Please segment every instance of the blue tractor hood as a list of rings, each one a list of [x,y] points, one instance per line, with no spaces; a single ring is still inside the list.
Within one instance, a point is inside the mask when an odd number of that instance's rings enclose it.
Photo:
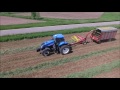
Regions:
[[[50,46],[54,44],[54,40],[49,40],[44,42],[41,44],[45,46]]]

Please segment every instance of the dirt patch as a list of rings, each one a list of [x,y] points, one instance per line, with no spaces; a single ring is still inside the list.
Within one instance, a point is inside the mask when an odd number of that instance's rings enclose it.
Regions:
[[[53,18],[68,19],[91,19],[98,18],[104,13],[102,12],[40,12],[40,16],[42,17]],[[15,15],[29,16],[32,14],[30,13],[19,13]]]
[[[32,23],[45,22],[43,21],[35,20],[25,19],[12,17],[2,16],[0,16],[0,25],[8,25],[19,24],[23,24]]]
[[[120,68],[116,68],[112,70],[112,71],[100,74],[92,78],[120,78]]]

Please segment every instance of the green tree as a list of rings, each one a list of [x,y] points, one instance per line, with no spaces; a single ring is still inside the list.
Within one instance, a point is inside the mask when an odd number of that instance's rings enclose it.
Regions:
[[[40,13],[38,12],[31,12],[31,16],[33,19],[37,19],[40,18]]]

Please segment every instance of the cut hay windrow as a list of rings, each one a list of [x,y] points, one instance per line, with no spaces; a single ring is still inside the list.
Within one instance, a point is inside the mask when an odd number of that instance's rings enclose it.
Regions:
[[[35,45],[33,46],[25,47],[13,49],[1,50],[0,51],[0,55],[11,54],[12,54],[25,51],[36,50],[36,49],[38,46],[39,45]]]
[[[69,75],[65,76],[65,78],[90,78],[94,76],[104,72],[108,72],[115,68],[120,68],[120,59],[116,60],[115,60],[109,63],[101,65],[102,66],[96,66],[98,67],[91,68],[81,72],[73,73]]]
[[[107,52],[103,54],[92,56],[91,57],[80,60],[73,62],[65,63],[65,64],[53,67],[39,70],[36,72],[22,74],[13,76],[12,78],[20,78],[18,77],[23,78],[58,78],[68,75],[72,73],[83,71],[88,69],[91,68],[102,65],[103,64],[105,64],[113,61],[119,59],[119,50],[115,50],[113,51]],[[117,54],[114,54],[115,53]]]
[[[38,65],[25,68],[21,68],[10,71],[4,72],[0,72],[0,76],[1,78],[14,76],[15,75],[26,73],[28,73],[39,70],[44,68],[48,68],[59,65],[62,65],[69,62],[73,62],[83,59],[93,56],[97,55],[95,56],[103,54],[107,52],[120,49],[120,47],[114,47],[112,48],[107,48],[107,49],[94,52],[93,52],[86,54],[85,54],[81,56],[75,56],[71,58],[60,59],[60,60],[55,61],[47,62],[40,64],[38,64]]]
[[[118,67],[114,68],[109,71],[98,74],[92,77],[93,78],[120,78],[120,67],[116,68]]]

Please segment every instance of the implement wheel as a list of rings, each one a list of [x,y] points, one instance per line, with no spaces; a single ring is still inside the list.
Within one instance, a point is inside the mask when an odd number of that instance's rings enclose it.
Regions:
[[[87,44],[87,41],[83,41],[82,44],[85,45]]]
[[[97,43],[97,44],[101,44],[101,40],[100,39]]]

